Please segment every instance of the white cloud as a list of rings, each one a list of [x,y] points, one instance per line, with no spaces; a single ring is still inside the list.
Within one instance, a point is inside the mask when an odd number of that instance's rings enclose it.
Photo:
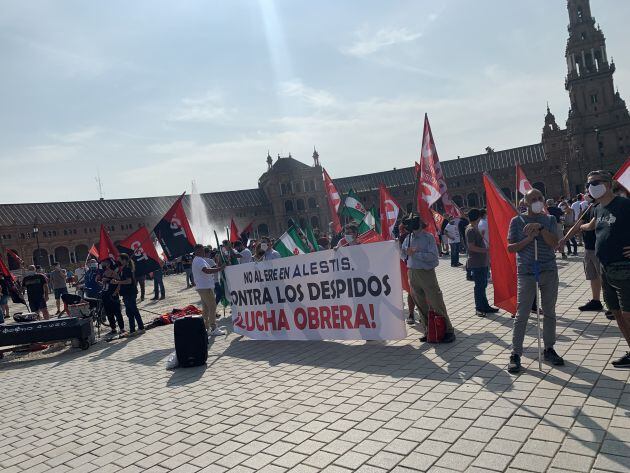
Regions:
[[[63,133],[53,133],[49,135],[52,139],[58,142],[66,144],[82,144],[90,141],[97,137],[103,130],[99,127],[94,126],[81,129],[73,132]]]
[[[280,94],[287,97],[296,97],[317,108],[333,106],[337,102],[334,96],[330,93],[324,90],[316,89],[306,86],[299,80],[292,80],[290,81],[285,81],[280,84]]]
[[[177,122],[208,122],[220,119],[226,119],[231,114],[235,112],[235,109],[229,109],[225,107],[222,94],[216,91],[210,91],[198,97],[190,97],[182,99],[180,104],[177,106],[168,119]]]
[[[365,29],[361,29],[354,33],[357,39],[352,45],[342,48],[342,52],[346,54],[361,57],[367,56],[385,48],[395,45],[414,41],[423,35],[419,32],[413,32],[404,27],[399,28],[384,28],[380,29],[374,33],[368,33]]]

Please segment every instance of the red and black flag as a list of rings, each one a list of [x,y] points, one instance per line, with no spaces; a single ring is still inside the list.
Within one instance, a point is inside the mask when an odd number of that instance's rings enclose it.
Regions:
[[[107,259],[111,259],[115,260],[119,257],[119,253],[116,247],[113,243],[105,227],[101,223],[100,235],[100,239],[97,246],[98,253],[99,257],[98,258],[99,262]]]
[[[153,230],[168,260],[172,260],[180,256],[191,253],[196,243],[187,217],[182,204],[183,193],[167,212]]]
[[[7,278],[12,282],[15,281],[15,278],[3,261],[1,257],[0,258],[0,274]]]
[[[10,269],[18,269],[22,266],[23,262],[23,260],[21,259],[17,253],[10,249],[7,249],[7,259],[8,265]]]
[[[141,276],[152,272],[161,268],[162,264],[152,240],[146,227],[142,226],[118,244],[118,250],[122,253],[128,254],[133,260],[135,264],[135,276]]]
[[[239,236],[240,240],[244,243],[243,244],[247,245],[249,239],[251,234],[253,231],[253,221],[251,221],[241,232]]]
[[[231,218],[230,224],[229,235],[229,239],[230,243],[233,243],[239,240],[240,238],[237,226],[236,225],[233,218]]]

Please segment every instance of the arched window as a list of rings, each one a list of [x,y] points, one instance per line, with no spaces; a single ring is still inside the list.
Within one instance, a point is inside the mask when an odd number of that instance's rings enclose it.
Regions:
[[[467,197],[468,205],[468,207],[475,208],[479,207],[479,199],[477,194],[475,193],[469,193]]]
[[[33,264],[37,266],[37,265],[42,266],[47,266],[48,264],[48,253],[45,249],[41,249],[37,250],[36,248],[33,253]]]
[[[455,204],[460,207],[463,207],[463,200],[462,196],[458,195],[454,195],[452,199]]]
[[[310,220],[312,229],[316,229],[319,228],[319,219],[317,216],[313,216]]]
[[[70,256],[68,248],[67,248],[63,246],[59,246],[61,247],[57,247],[54,251],[54,260],[62,265],[66,265],[70,263]]]
[[[533,188],[537,189],[544,195],[546,194],[546,190],[545,185],[543,182],[536,182],[533,184]]]
[[[302,211],[305,210],[305,205],[304,200],[300,198],[301,199],[297,199],[297,209],[298,211]]]
[[[309,209],[313,209],[317,208],[317,202],[315,198],[314,197],[310,197],[309,199],[308,197],[308,205]]]
[[[287,200],[286,202],[285,200],[285,211],[286,213],[293,212],[293,203],[291,200]]]
[[[268,225],[263,223],[258,225],[258,232],[259,236],[268,236],[269,234]]]

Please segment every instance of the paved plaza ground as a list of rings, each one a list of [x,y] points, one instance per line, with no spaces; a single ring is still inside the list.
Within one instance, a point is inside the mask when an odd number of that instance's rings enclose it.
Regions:
[[[565,357],[566,367],[538,369],[534,317],[527,335],[523,374],[512,376],[505,371],[511,337],[512,318],[504,312],[486,319],[475,317],[471,284],[465,280],[464,273],[442,261],[438,273],[458,341],[448,345],[420,344],[418,329],[409,329],[407,339],[391,342],[254,342],[231,333],[212,342],[207,366],[167,371],[164,362],[174,348],[172,326],[156,328],[137,338],[98,343],[86,351],[67,349],[20,357],[10,356],[0,362],[0,394],[2,401],[0,428],[0,471],[84,472],[93,471],[261,472],[510,471],[630,471],[630,371],[612,369],[609,362],[627,350],[615,324],[608,321],[602,313],[579,313],[576,307],[590,298],[589,287],[584,279],[580,257],[558,262],[561,268],[557,351]],[[159,303],[146,301],[139,306],[157,312],[199,301],[194,290],[185,290],[184,275],[166,277],[168,299]],[[144,312],[146,322],[155,316]]]

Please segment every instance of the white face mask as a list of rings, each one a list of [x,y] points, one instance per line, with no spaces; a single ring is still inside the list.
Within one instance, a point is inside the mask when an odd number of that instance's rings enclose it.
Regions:
[[[89,267],[91,269],[97,269],[98,267],[98,265],[96,264],[90,264]]]
[[[265,243],[263,243],[260,245],[260,249],[263,251],[267,251],[268,247],[269,246]]]
[[[593,185],[589,186],[589,193],[594,199],[598,199],[602,197],[606,192],[606,185],[604,184],[600,184],[596,185]]]
[[[532,212],[536,214],[541,214],[544,208],[544,203],[540,201],[538,201],[533,203],[532,202],[531,208]]]
[[[345,235],[345,239],[348,243],[352,243],[354,240],[354,235],[352,234],[347,234]]]

